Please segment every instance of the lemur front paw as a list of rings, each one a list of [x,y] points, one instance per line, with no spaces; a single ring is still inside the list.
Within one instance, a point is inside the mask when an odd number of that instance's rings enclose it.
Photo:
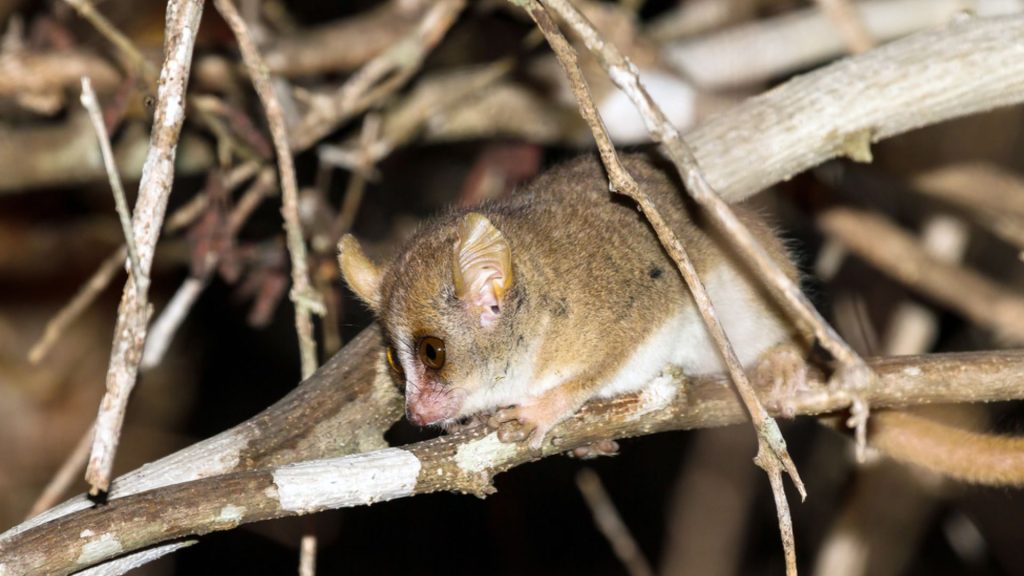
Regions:
[[[754,379],[757,386],[769,389],[769,396],[775,400],[771,403],[780,413],[784,418],[794,418],[796,411],[795,406],[791,400],[795,394],[808,389],[808,372],[806,360],[799,348],[791,344],[781,344],[766,351],[759,359],[754,371]]]
[[[529,439],[529,447],[537,450],[541,447],[548,432],[564,418],[554,414],[540,403],[531,403],[499,409],[489,420],[489,425],[496,430],[500,441],[508,443],[521,442]]]

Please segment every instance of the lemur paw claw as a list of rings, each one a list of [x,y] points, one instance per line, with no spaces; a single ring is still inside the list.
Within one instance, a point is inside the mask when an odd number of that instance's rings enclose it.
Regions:
[[[755,369],[755,380],[758,385],[768,389],[770,396],[776,399],[774,406],[784,418],[794,418],[796,410],[791,399],[794,395],[808,389],[808,370],[806,361],[798,348],[794,346],[784,344],[771,349],[762,355]]]
[[[521,405],[499,409],[489,420],[489,425],[496,430],[500,441],[509,443],[520,442],[530,439],[530,448],[536,449],[540,448],[547,433],[551,429],[551,425],[546,425],[536,412],[536,408],[530,405]]]

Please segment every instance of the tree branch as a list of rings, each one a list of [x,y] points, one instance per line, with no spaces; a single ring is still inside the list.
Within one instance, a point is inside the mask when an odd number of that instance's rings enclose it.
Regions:
[[[666,62],[683,73],[699,87],[706,90],[720,90],[754,85],[808,68],[844,54],[848,45],[821,9],[807,8],[729,28],[703,36],[665,42],[662,48],[662,56]],[[1023,7],[1019,3],[996,0],[861,0],[855,4],[868,34],[879,43],[885,43],[913,33],[946,25],[959,15],[966,12],[985,17],[1019,13]]]
[[[737,202],[838,155],[859,158],[869,144],[914,129],[1024,101],[1024,49],[1015,41],[1024,35],[1024,15],[993,18],[975,18],[905,38],[795,78],[708,121],[685,136],[711,187],[730,203]]]
[[[113,500],[106,505],[79,511],[56,522],[30,528],[0,540],[0,574],[66,574],[147,546],[194,534],[230,529],[244,523],[335,508],[363,505],[430,492],[453,491],[482,496],[493,492],[492,477],[513,467],[602,439],[631,437],[665,431],[729,425],[746,422],[746,411],[721,376],[682,381],[665,377],[663,382],[641,393],[589,403],[576,415],[552,430],[558,445],[535,450],[524,444],[503,444],[484,426],[403,447],[203,478]],[[992,352],[875,359],[870,363],[880,379],[860,392],[876,407],[897,408],[926,404],[1024,399],[1024,351]],[[830,387],[816,374],[807,389],[789,397],[779,390],[759,390],[770,407],[784,403],[802,415],[816,415],[845,410],[851,400],[848,391]]]

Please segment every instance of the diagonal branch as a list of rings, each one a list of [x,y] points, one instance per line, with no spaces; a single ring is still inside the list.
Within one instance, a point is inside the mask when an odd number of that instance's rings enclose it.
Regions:
[[[737,392],[748,410],[758,438],[758,451],[754,461],[768,474],[775,499],[786,560],[787,574],[796,575],[796,555],[791,516],[782,481],[783,471],[790,476],[802,497],[806,499],[806,491],[776,422],[766,411],[748,379],[711,302],[703,283],[678,237],[665,221],[653,203],[620,162],[602,119],[598,113],[572,47],[564,37],[545,9],[534,1],[524,6],[552,47],[572,87],[580,112],[593,132],[603,162],[608,172],[611,188],[635,201],[653,228],[661,243],[675,262],[696,304],[702,319],[726,367]],[[562,15],[587,41],[593,53],[603,48],[608,54],[599,57],[611,77],[620,87],[624,87],[624,80],[616,78],[617,72],[630,76],[625,82],[633,87],[631,98],[648,125],[648,130],[656,140],[666,143],[681,175],[688,188],[703,185],[699,194],[691,190],[691,196],[712,197],[724,207],[724,202],[708,187],[677,132],[640,84],[635,67],[625,61],[612,44],[606,43],[580,13],[566,1]],[[726,206],[723,211],[746,233],[753,248],[761,250],[773,270],[785,279],[785,275],[771,261],[763,249],[738,221]],[[610,64],[608,60],[617,60],[622,63]],[[656,134],[660,123],[662,134]],[[545,0],[545,5],[557,4]],[[708,208],[707,201],[700,203]]]
[[[291,257],[292,283],[291,297],[295,308],[295,320],[300,350],[302,379],[308,378],[318,366],[312,314],[322,314],[324,310],[322,301],[310,283],[309,277],[307,252],[299,215],[299,194],[292,153],[282,108],[271,84],[267,68],[252,39],[247,26],[231,0],[214,0],[215,6],[234,33],[254,87],[266,113],[277,157],[283,204],[282,211],[284,218],[288,249]]]

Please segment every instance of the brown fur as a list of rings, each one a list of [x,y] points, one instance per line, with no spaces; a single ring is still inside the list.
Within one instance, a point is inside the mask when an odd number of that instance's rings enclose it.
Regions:
[[[585,156],[552,169],[512,196],[476,208],[504,235],[511,249],[513,283],[504,300],[500,321],[490,329],[482,329],[455,294],[452,287],[453,245],[457,240],[456,227],[466,211],[450,212],[423,226],[382,274],[378,297],[361,296],[374,306],[393,348],[414,354],[417,339],[430,334],[446,342],[447,364],[436,373],[416,367],[419,376],[449,388],[452,384],[471,391],[503,379],[517,356],[539,341],[535,374],[541,376],[569,365],[583,367],[581,375],[548,401],[556,405],[571,404],[570,414],[593,394],[596,386],[622,365],[635,346],[672,315],[693,303],[685,284],[642,214],[627,200],[609,193],[604,170],[594,156]],[[743,270],[685,199],[674,177],[641,155],[629,155],[623,161],[683,243],[700,274],[728,260]],[[791,277],[797,274],[774,232],[752,212],[738,205],[735,212]]]

